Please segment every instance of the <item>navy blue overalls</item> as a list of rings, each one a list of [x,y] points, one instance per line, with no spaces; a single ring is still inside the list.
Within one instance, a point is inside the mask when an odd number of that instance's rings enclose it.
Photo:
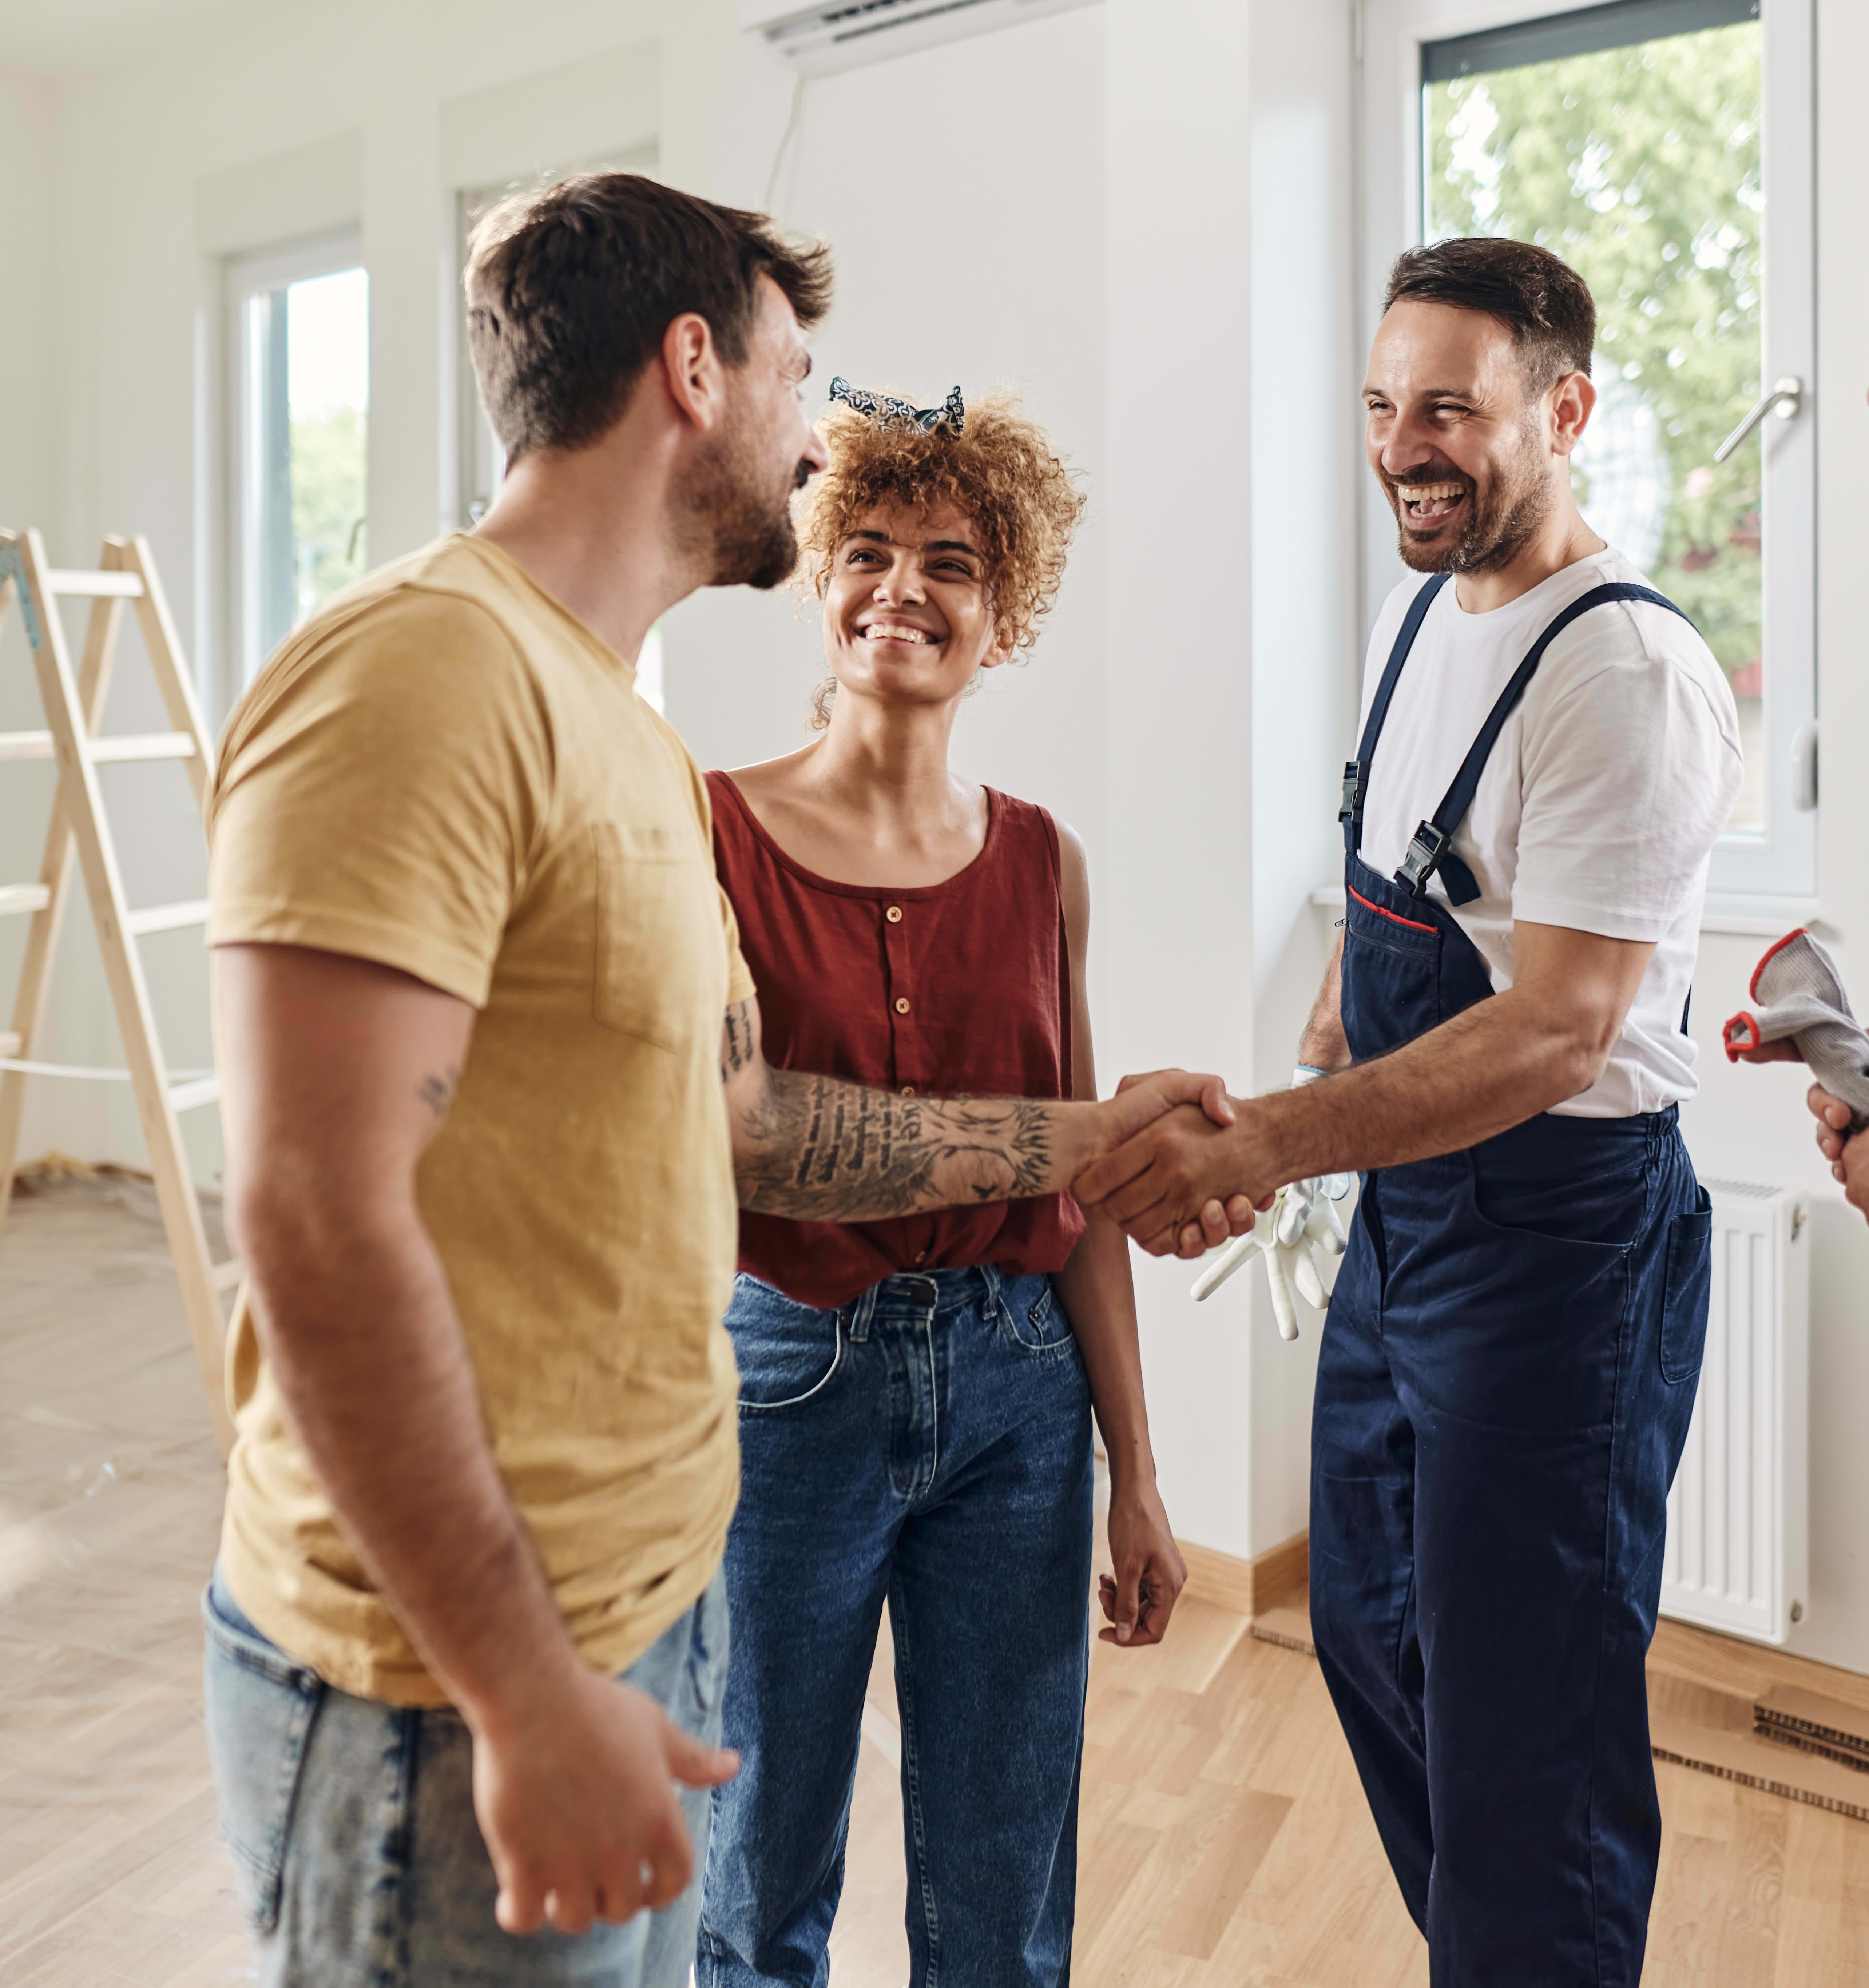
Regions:
[[[1668,1492],[1688,1428],[1708,1307],[1712,1217],[1669,1110],[1617,1120],[1544,1114],[1470,1148],[1367,1174],[1322,1341],[1314,1408],[1310,1570],[1312,1625],[1319,1657],[1407,1907],[1430,1940],[1434,1988],[1637,1988],[1660,1845],[1660,1817],[1649,1746],[1644,1662],[1658,1606]],[[1409,1043],[1492,992],[1486,963],[1445,907],[1424,894],[1437,868],[1456,904],[1479,895],[1470,870],[1449,850],[1496,739],[1553,636],[1578,616],[1612,600],[1672,604],[1644,587],[1600,585],[1559,614],[1529,652],[1393,881],[1366,867],[1359,854],[1363,794],[1396,683],[1444,574],[1422,587],[1399,634],[1344,786],[1346,898],[1341,1019],[1359,1063]]]

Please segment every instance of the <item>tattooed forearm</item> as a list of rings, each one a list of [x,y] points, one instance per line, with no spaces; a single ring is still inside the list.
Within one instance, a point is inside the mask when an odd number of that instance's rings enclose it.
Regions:
[[[741,1107],[736,1141],[740,1200],[748,1209],[794,1219],[846,1221],[883,1219],[962,1204],[1019,1199],[1054,1192],[1064,1183],[1055,1151],[1058,1104],[1031,1100],[905,1097],[819,1076],[774,1070],[759,1097]]]
[[[721,1082],[725,1084],[750,1064],[758,1048],[758,1036],[752,999],[743,1001],[726,1011],[723,1027],[720,1069]]]
[[[427,1073],[417,1087],[417,1096],[428,1106],[438,1123],[446,1117],[455,1097],[462,1072],[458,1067],[449,1066],[443,1072]]]

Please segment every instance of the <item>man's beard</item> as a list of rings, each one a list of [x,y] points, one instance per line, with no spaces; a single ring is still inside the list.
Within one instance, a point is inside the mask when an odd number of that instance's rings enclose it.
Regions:
[[[1417,572],[1478,574],[1501,570],[1512,564],[1532,540],[1550,512],[1552,499],[1549,484],[1535,472],[1525,478],[1501,478],[1484,508],[1473,481],[1429,468],[1415,475],[1384,478],[1387,492],[1400,526],[1398,550],[1403,563]],[[1397,493],[1397,485],[1461,481],[1467,488],[1468,514],[1461,529],[1450,540],[1424,546],[1410,536],[1420,528],[1411,524]]]
[[[798,550],[788,495],[771,492],[747,426],[733,421],[700,452],[681,497],[689,541],[703,551],[711,568],[708,584],[719,587],[743,584],[770,590],[790,576],[797,563]]]

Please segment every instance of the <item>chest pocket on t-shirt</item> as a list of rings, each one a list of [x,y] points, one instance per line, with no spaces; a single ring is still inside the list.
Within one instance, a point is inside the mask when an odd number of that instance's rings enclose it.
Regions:
[[[713,874],[693,833],[660,824],[607,822],[592,826],[596,890],[594,1013],[598,1022],[675,1053],[688,1049],[700,1028],[719,1031],[723,1003],[723,934]]]

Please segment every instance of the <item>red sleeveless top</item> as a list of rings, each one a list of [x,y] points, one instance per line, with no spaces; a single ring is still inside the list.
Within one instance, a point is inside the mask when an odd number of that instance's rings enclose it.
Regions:
[[[706,775],[713,803],[717,874],[738,918],[742,948],[758,990],[765,1058],[774,1068],[810,1071],[903,1092],[1068,1098],[1072,1090],[1071,984],[1055,826],[1044,809],[987,789],[990,824],[981,852],[958,874],[936,887],[891,889],[834,883],[808,872],[778,848],[724,773]],[[797,1222],[742,1210],[739,1266],[803,1304],[831,1310],[896,1272],[994,1264],[1017,1275],[1061,1270],[1085,1226],[1075,1199],[1062,1195],[855,1225]]]

